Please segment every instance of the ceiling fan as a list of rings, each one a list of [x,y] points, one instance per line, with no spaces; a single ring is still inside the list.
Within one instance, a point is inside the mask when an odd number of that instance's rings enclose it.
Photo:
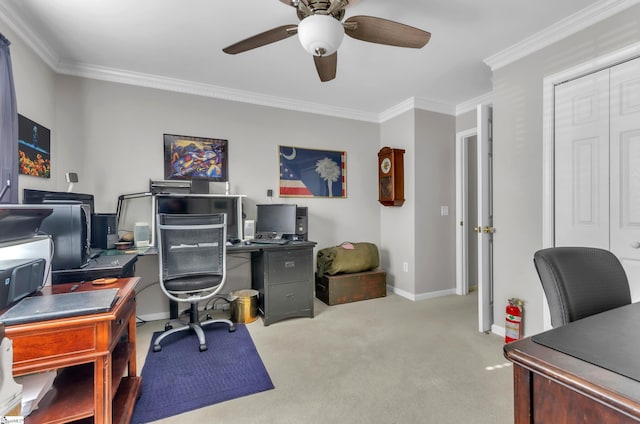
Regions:
[[[345,34],[359,40],[398,47],[421,48],[430,40],[431,34],[423,30],[382,18],[367,16],[353,16],[342,22],[347,7],[354,4],[360,0],[279,0],[283,3],[296,8],[300,23],[280,26],[253,36],[224,48],[224,52],[230,54],[236,54],[267,45],[287,38],[297,34],[303,47],[314,56],[315,66],[321,81],[326,82],[335,78],[337,63],[337,51],[343,39]]]

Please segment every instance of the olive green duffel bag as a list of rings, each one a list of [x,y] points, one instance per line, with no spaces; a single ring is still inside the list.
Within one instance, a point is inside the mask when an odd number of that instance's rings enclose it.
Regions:
[[[367,271],[379,267],[379,256],[377,246],[372,243],[365,242],[353,243],[345,242],[338,246],[322,249],[317,252],[317,275],[321,276],[325,274],[334,275],[340,273],[351,273]]]

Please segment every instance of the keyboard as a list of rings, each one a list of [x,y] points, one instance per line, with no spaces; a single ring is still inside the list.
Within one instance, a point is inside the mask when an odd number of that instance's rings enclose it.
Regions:
[[[289,240],[283,239],[256,239],[252,240],[252,243],[259,244],[267,244],[282,245],[286,244],[290,241]]]

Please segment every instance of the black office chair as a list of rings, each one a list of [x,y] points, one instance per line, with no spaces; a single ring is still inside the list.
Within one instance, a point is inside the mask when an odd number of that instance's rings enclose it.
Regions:
[[[615,255],[604,249],[585,247],[555,247],[539,250],[534,255],[534,262],[549,304],[552,327],[558,327],[579,319],[632,303],[627,275],[620,262]]]
[[[200,323],[198,305],[201,301],[206,301],[217,295],[224,285],[226,278],[226,214],[158,214],[157,229],[159,256],[159,267],[160,285],[164,293],[173,301],[190,303],[190,319],[188,324],[174,328],[170,321],[165,327],[165,331],[154,341],[153,352],[161,351],[161,342],[170,335],[180,331],[194,330],[198,338],[200,351],[207,350],[205,335],[202,327],[217,323],[226,323],[229,327],[229,332],[235,331],[235,326],[229,319],[209,319]]]

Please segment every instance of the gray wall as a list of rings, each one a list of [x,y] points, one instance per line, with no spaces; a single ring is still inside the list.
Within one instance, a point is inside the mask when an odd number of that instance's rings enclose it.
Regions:
[[[576,34],[495,71],[493,76],[494,164],[494,221],[496,232],[494,238],[495,246],[494,315],[499,326],[504,324],[497,321],[503,317],[507,299],[511,297],[517,297],[525,300],[525,334],[530,335],[542,331],[542,290],[532,260],[534,252],[542,246],[542,147],[543,79],[547,76],[640,41],[640,6],[635,6],[619,14],[592,26]]]
[[[404,163],[405,171],[405,203],[400,207],[383,207],[380,214],[383,252],[381,258],[384,267],[392,272],[390,283],[397,293],[418,300],[432,296],[453,293],[455,288],[455,120],[453,116],[422,110],[413,110],[400,115],[380,124],[380,145],[405,149]],[[440,216],[441,205],[449,207],[449,216]],[[403,266],[406,261],[408,267],[405,273]]]
[[[456,116],[456,129],[455,127],[456,132],[459,132],[477,127],[477,112],[474,108],[473,110],[468,111]]]
[[[455,230],[455,219],[456,215],[455,204],[455,120],[453,116],[416,109],[415,176],[415,189],[416,207],[415,211],[416,292],[417,293],[455,292]],[[441,206],[448,207],[448,215],[441,216]]]
[[[414,174],[416,153],[415,146],[415,111],[409,111],[391,119],[380,125],[380,147],[386,146],[405,150],[404,159],[404,183],[405,203],[401,206],[380,206],[381,250],[381,264],[388,272],[388,284],[392,286],[396,292],[411,298],[415,293],[416,270],[415,241],[415,207],[416,203]],[[403,262],[408,263],[408,273],[403,270]]]

